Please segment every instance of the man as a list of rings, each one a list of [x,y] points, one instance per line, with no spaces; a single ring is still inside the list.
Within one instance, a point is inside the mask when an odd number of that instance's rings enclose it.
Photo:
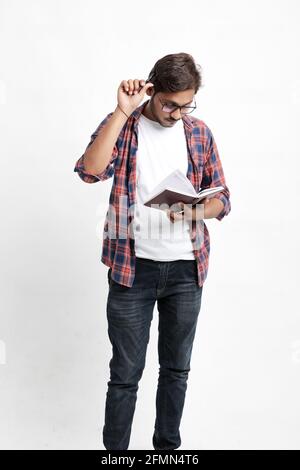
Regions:
[[[105,223],[101,261],[109,267],[108,274],[109,289],[107,303],[108,334],[112,345],[112,353],[105,411],[105,423],[103,429],[103,443],[107,450],[128,449],[137,396],[138,384],[143,372],[154,306],[156,302],[159,314],[159,331],[158,350],[160,367],[156,399],[156,418],[152,440],[153,447],[158,450],[175,449],[181,445],[180,424],[184,405],[194,337],[201,304],[203,285],[207,275],[210,246],[209,234],[204,219],[213,218],[220,220],[231,211],[230,198],[216,144],[211,131],[203,121],[190,115],[196,107],[195,96],[201,84],[201,75],[192,57],[185,53],[167,55],[156,62],[147,81],[136,79],[124,80],[119,84],[116,109],[105,117],[93,134],[85,152],[76,163],[74,170],[87,183],[102,181],[114,176]],[[182,213],[176,213],[173,209],[161,210],[143,205],[143,200],[159,182],[177,167],[185,174],[197,192],[201,189],[216,186],[223,186],[223,191],[193,207],[181,203]],[[140,106],[145,93],[151,98]]]

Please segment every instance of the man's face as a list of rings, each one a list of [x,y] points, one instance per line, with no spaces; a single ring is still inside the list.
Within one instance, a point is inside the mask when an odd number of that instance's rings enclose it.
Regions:
[[[179,109],[175,109],[175,111],[171,112],[167,112],[162,110],[163,103],[170,106],[181,106],[185,105],[189,106],[193,106],[194,96],[194,89],[189,89],[184,91],[172,93],[167,93],[159,92],[155,95],[153,87],[147,90],[147,92],[151,97],[151,98],[148,104],[148,114],[150,118],[160,123],[164,127],[171,127],[175,125],[182,117]]]

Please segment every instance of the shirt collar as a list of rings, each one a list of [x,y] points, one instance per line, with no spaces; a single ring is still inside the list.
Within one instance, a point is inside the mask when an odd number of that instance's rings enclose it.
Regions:
[[[150,100],[149,98],[148,100],[143,103],[138,107],[137,107],[131,115],[134,119],[134,128],[137,126],[139,118],[142,113],[143,110],[147,104]],[[194,122],[192,117],[187,115],[183,115],[182,118],[185,128],[191,132],[194,126]]]

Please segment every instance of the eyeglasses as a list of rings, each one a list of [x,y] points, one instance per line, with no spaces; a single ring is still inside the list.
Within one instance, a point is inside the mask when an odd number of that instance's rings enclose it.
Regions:
[[[175,110],[180,109],[181,114],[188,114],[192,112],[196,109],[196,102],[194,98],[194,100],[195,106],[179,106],[166,104],[162,103],[161,99],[159,98],[160,103],[161,101],[162,107],[162,111],[169,113],[173,113]]]

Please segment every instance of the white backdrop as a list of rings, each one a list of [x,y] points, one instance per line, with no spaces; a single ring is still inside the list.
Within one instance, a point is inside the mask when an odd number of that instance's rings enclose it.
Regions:
[[[217,143],[227,183],[231,191],[232,212],[220,222],[216,219],[206,221],[211,237],[210,267],[204,289],[181,428],[182,449],[300,449],[300,344],[299,291],[299,159],[298,136],[300,95],[299,34],[300,6],[297,0],[170,1],[142,3],[57,0],[29,1],[0,0],[0,39],[1,203],[0,436],[0,446],[4,449],[103,449],[102,431],[111,349],[107,333],[106,307],[107,289],[107,267],[100,261],[103,225],[112,179],[94,184],[86,184],[72,171],[98,124],[116,105],[118,85],[125,78],[146,78],[155,62],[168,53],[189,52],[202,67],[204,86],[198,91],[196,115],[211,128]],[[152,449],[158,367],[157,342],[158,313],[155,307],[145,369],[140,384],[129,449]]]

